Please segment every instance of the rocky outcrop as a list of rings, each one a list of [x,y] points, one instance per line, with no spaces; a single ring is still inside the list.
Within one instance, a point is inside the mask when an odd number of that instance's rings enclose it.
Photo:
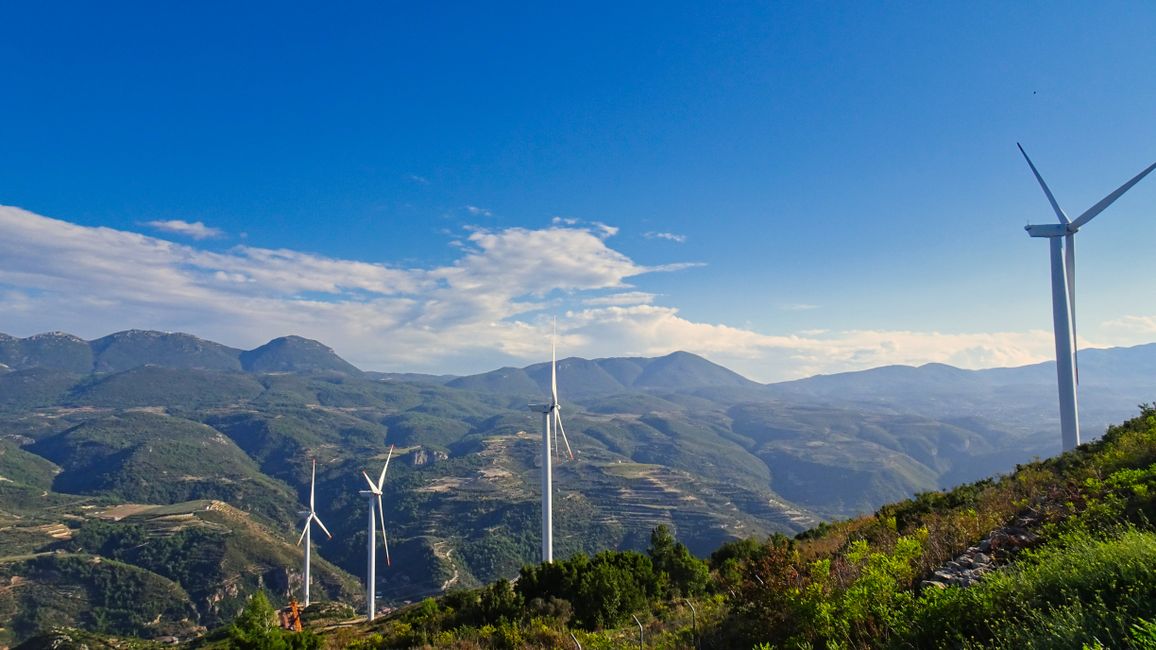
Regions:
[[[414,466],[421,466],[441,461],[448,459],[448,455],[445,452],[423,448],[419,448],[410,453],[410,464]]]
[[[994,530],[978,544],[967,549],[961,554],[932,572],[932,576],[921,583],[921,588],[946,588],[950,586],[968,587],[981,579],[985,575],[1006,562],[1021,549],[1034,545],[1040,538],[1028,528],[1038,521],[1031,517],[1018,517],[1014,523]]]

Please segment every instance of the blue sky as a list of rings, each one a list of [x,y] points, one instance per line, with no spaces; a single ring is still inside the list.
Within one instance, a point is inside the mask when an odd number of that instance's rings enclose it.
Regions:
[[[338,6],[241,3],[25,3],[0,9],[0,206],[0,327],[13,336],[62,329],[89,339],[129,327],[186,331],[243,348],[290,332],[320,339],[364,369],[463,373],[542,360],[552,315],[558,315],[560,353],[589,357],[695,351],[762,381],[897,363],[945,362],[966,367],[1017,365],[1051,357],[1047,245],[1027,237],[1022,225],[1055,219],[1014,145],[1022,141],[1068,212],[1077,214],[1156,159],[1156,5],[1149,3],[660,3],[533,6],[508,3],[342,3]],[[1079,333],[1085,346],[1128,345],[1156,340],[1152,277],[1156,277],[1156,179],[1150,177],[1079,233]]]

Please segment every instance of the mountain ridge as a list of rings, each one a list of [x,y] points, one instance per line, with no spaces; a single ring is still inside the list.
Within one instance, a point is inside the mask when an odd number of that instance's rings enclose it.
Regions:
[[[148,365],[177,369],[189,369],[262,373],[275,372],[363,374],[360,370],[337,355],[335,351],[320,342],[293,335],[276,338],[251,350],[242,350],[204,339],[188,333],[132,329],[114,333],[88,341],[67,333],[55,331],[19,338],[0,333],[0,364],[12,371],[42,368],[83,374],[96,373],[116,373]]]

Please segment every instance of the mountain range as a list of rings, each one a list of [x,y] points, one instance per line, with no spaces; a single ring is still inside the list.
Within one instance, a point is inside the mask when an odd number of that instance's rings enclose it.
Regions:
[[[228,593],[187,584],[189,575],[163,571],[154,556],[141,557],[140,540],[164,548],[175,535],[196,557],[232,557],[211,575],[221,584],[264,586],[282,601],[300,587],[299,552],[292,549],[312,457],[318,460],[318,510],[335,537],[318,543],[318,556],[333,562],[317,592],[355,604],[366,544],[360,471],[377,472],[391,444],[400,460],[387,481],[386,518],[395,565],[379,575],[383,598],[394,602],[514,575],[522,564],[535,560],[538,543],[538,420],[526,407],[549,391],[548,363],[459,377],[362,372],[322,343],[289,335],[247,352],[186,335],[132,330],[89,341],[58,332],[23,338],[0,335],[0,570],[15,587],[0,591],[0,619],[24,621],[22,629],[0,629],[0,643],[45,623],[30,613],[40,593],[93,578],[85,563],[103,557],[151,589],[184,594],[171,611],[149,613],[166,630],[226,621],[240,605]],[[562,359],[557,376],[576,462],[558,462],[555,478],[555,553],[644,547],[652,528],[665,523],[696,553],[708,553],[727,540],[807,529],[823,519],[853,516],[906,496],[1013,469],[1016,463],[1059,451],[1052,364],[974,371],[933,364],[916,368],[896,366],[764,386],[693,354],[678,352],[658,358]],[[1080,352],[1081,403],[1086,435],[1127,417],[1156,394],[1156,345]],[[132,627],[131,611],[89,601],[52,616],[83,626],[85,610]],[[256,556],[231,550],[256,534],[270,552]]]
[[[61,332],[44,333],[25,338],[16,338],[0,333],[0,367],[15,370],[39,368],[85,374],[92,373],[115,373],[147,365],[159,366],[172,369],[195,369],[220,371],[271,372],[316,372],[331,371],[357,375],[362,372],[336,355],[333,350],[318,342],[295,336],[277,338],[253,350],[244,351],[182,333],[170,333],[140,330],[127,330],[89,341]]]

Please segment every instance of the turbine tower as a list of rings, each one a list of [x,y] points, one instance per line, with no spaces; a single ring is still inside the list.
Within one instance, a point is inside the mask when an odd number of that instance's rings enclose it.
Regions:
[[[542,562],[551,563],[553,559],[552,518],[552,469],[551,434],[554,438],[553,446],[557,449],[557,439],[559,431],[569,457],[572,461],[574,457],[570,447],[562,423],[558,399],[556,361],[556,341],[552,339],[551,384],[551,401],[545,404],[531,404],[530,410],[543,413],[542,465]],[[555,325],[554,339],[556,339],[556,323]]]
[[[1031,237],[1049,238],[1050,243],[1052,298],[1062,441],[1064,452],[1080,445],[1077,396],[1078,372],[1076,357],[1075,270],[1074,234],[1083,226],[1114,202],[1129,189],[1156,168],[1156,163],[1148,167],[1076,218],[1071,220],[1060,207],[1051,191],[1021,145],[1016,143],[1059,219],[1059,224],[1027,225],[1026,230]]]
[[[315,486],[316,460],[313,458],[310,490],[309,511],[300,513],[306,516],[303,531],[297,543],[299,547],[304,541],[304,606],[308,607],[310,603],[310,591],[311,579],[310,568],[311,546],[311,523],[316,522],[331,540],[332,536],[317,515],[315,511]]]
[[[378,524],[375,520],[376,515],[380,515],[380,524],[387,565],[391,565],[388,543],[384,526],[384,516],[382,502],[382,494],[384,481],[393,450],[392,445],[385,463],[376,483],[363,471],[363,475],[369,486],[368,490],[359,491],[360,495],[367,497],[368,501],[368,538],[367,551],[368,559],[366,584],[367,594],[367,618],[371,621],[375,619],[376,571],[376,533]],[[376,510],[374,510],[376,500]]]

